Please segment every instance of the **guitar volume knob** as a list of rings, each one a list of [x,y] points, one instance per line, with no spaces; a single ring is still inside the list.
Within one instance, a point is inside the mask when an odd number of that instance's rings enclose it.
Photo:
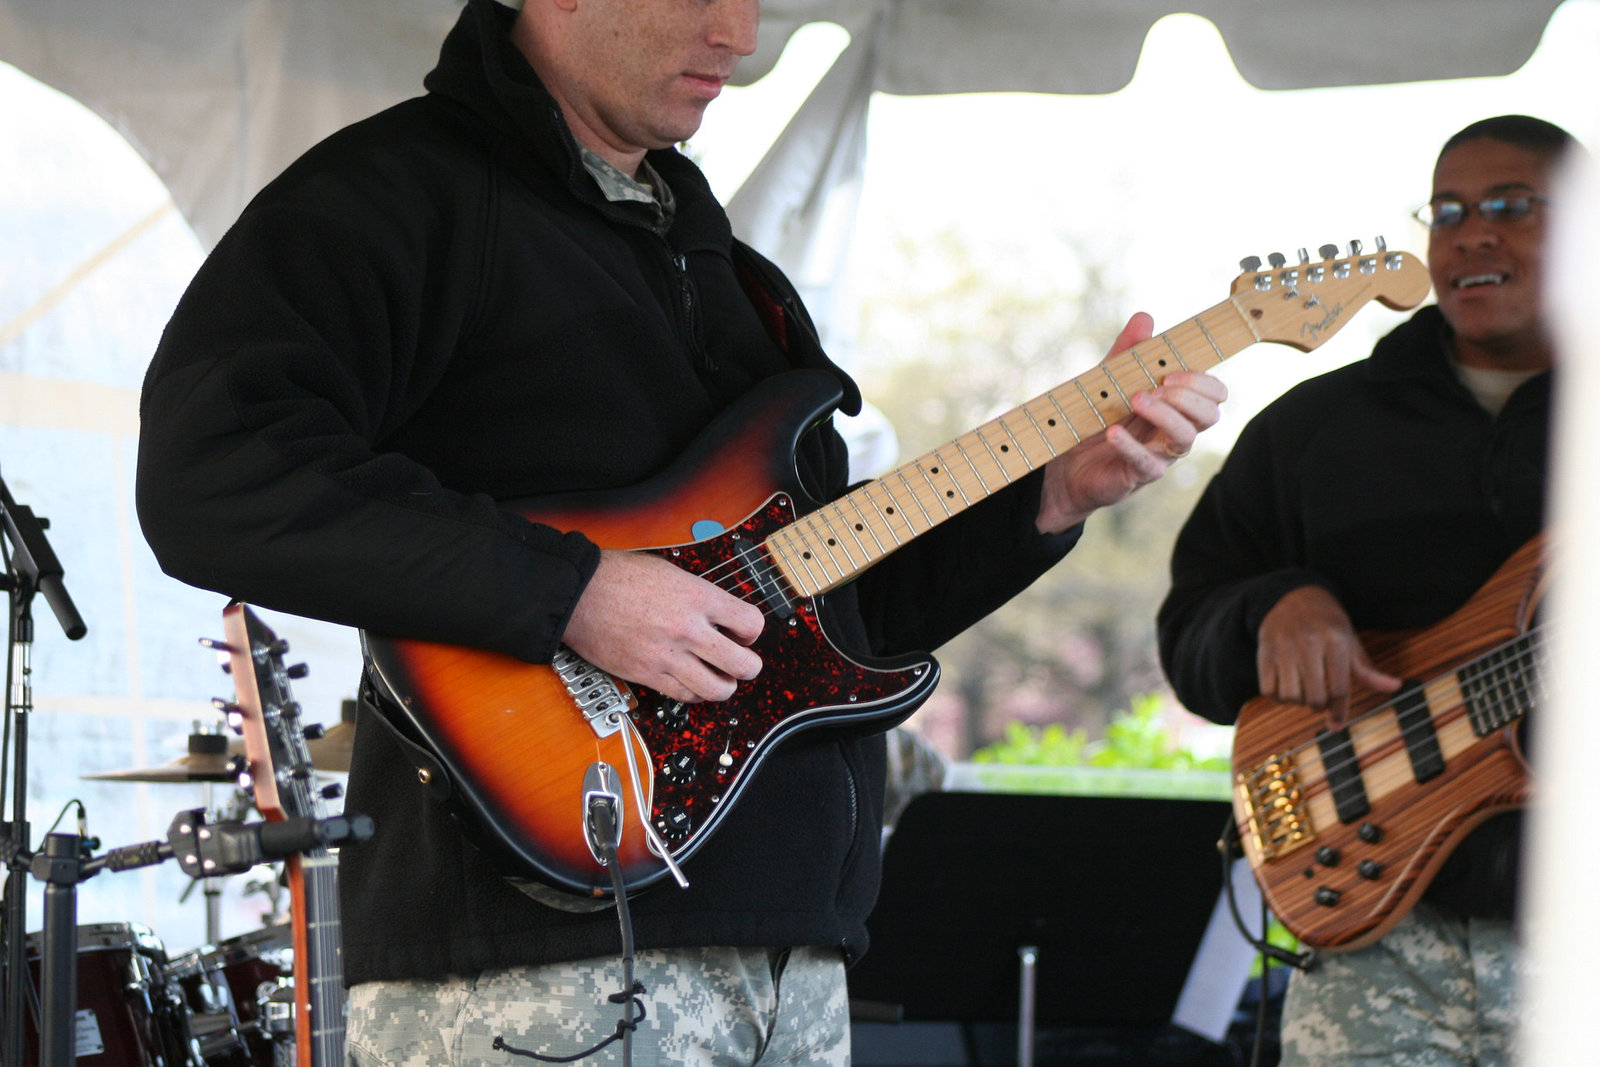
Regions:
[[[1337,905],[1341,898],[1340,892],[1333,888],[1324,886],[1317,889],[1314,894],[1314,899],[1317,904],[1330,907]]]

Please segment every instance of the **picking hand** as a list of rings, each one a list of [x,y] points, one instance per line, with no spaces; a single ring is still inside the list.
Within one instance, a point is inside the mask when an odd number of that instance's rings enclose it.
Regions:
[[[753,679],[762,667],[760,657],[749,648],[763,630],[764,617],[760,609],[660,558],[641,553],[607,550],[572,614],[562,642],[587,661],[620,678],[654,689],[671,699],[691,703],[731,698],[739,681]]]
[[[1325,710],[1329,729],[1340,729],[1347,721],[1353,689],[1358,684],[1382,693],[1394,693],[1404,681],[1374,668],[1348,617],[1332,593],[1319,585],[1306,585],[1286,593],[1267,614],[1259,628],[1257,657],[1260,692],[1276,700]]]

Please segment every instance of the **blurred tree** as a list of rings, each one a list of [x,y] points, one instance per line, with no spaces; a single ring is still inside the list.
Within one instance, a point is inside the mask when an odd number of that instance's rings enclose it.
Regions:
[[[1127,318],[1119,290],[1106,280],[1098,261],[1069,241],[1060,242],[1061,258],[1046,277],[1036,251],[1023,258],[991,245],[977,251],[947,232],[898,243],[905,265],[864,296],[860,341],[865,392],[886,414],[899,436],[901,461],[910,459],[1087,370],[1101,358]],[[955,759],[1001,737],[1006,723],[1057,723],[1100,739],[1115,710],[1131,707],[1139,695],[1155,692],[1170,698],[1156,658],[1153,618],[1168,583],[1168,560],[1175,533],[1220,458],[1199,450],[1160,481],[1090,519],[1083,539],[1066,560],[1017,599],[938,651],[946,678],[914,723]]]

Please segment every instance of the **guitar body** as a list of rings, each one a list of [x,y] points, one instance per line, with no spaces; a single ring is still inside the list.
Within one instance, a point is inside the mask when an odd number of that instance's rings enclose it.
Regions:
[[[657,851],[662,843],[676,862],[703,844],[760,764],[780,741],[810,726],[830,725],[881,731],[903,720],[924,701],[937,682],[938,666],[930,657],[861,662],[840,651],[822,625],[822,597],[789,596],[766,574],[761,544],[772,532],[796,521],[814,506],[798,484],[793,458],[801,433],[830,411],[838,395],[837,383],[823,374],[799,372],[768,380],[723,414],[674,465],[649,482],[615,493],[580,494],[510,507],[536,522],[581,531],[603,548],[649,551],[767,608],[768,620],[754,647],[764,669],[724,703],[681,705],[639,685],[618,685],[617,723],[591,719],[556,667],[457,646],[364,635],[368,657],[389,695],[452,775],[452,786],[493,841],[541,881],[585,896],[610,893],[610,874],[594,855],[584,831],[585,782],[592,766],[606,763],[620,779],[624,815],[618,856],[628,890],[649,885],[670,872]]]
[[[1427,679],[1397,696],[1369,693],[1354,698],[1346,737],[1326,733],[1323,712],[1258,697],[1241,710],[1233,752],[1235,816],[1252,870],[1274,915],[1304,944],[1327,950],[1350,950],[1370,944],[1391,930],[1419,899],[1456,845],[1491,815],[1521,807],[1529,792],[1528,770],[1519,732],[1526,711],[1542,696],[1543,639],[1532,627],[1545,584],[1541,536],[1516,552],[1466,604],[1440,623],[1419,631],[1362,635],[1370,656],[1382,671],[1408,679]]]

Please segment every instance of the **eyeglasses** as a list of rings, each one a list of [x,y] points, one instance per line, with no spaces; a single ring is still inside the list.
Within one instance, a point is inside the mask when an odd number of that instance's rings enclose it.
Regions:
[[[1514,223],[1530,215],[1535,204],[1548,204],[1548,198],[1533,195],[1490,196],[1473,205],[1451,198],[1436,199],[1418,208],[1412,215],[1431,231],[1449,230],[1461,226],[1475,207],[1483,221],[1493,223]]]

